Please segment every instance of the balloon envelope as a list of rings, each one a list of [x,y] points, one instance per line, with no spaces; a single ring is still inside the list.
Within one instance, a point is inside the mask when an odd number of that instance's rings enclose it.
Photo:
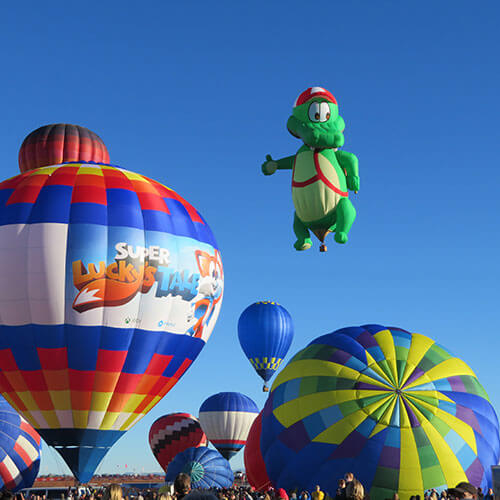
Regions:
[[[85,127],[68,124],[51,124],[39,128],[29,134],[22,143],[19,154],[19,165],[21,173],[41,167],[60,164],[75,161],[103,163],[109,164],[109,154],[105,145],[99,136]]]
[[[312,489],[317,483],[332,496],[337,489],[337,480],[347,471],[352,471],[375,500],[387,498],[397,491],[402,499],[435,488],[440,491],[464,481],[483,488],[491,487],[491,464],[497,464],[500,455],[498,419],[486,393],[473,372],[467,364],[427,337],[396,328],[377,325],[367,325],[362,327],[345,328],[314,340],[293,358],[277,377],[263,411],[261,447],[268,474],[274,485],[286,488]]]
[[[172,190],[139,174],[106,165],[71,163],[53,167],[43,167],[0,183],[0,390],[4,396],[40,433],[47,443],[57,448],[80,482],[87,482],[107,451],[119,437],[153,407],[175,384],[196,358],[208,339],[217,319],[223,293],[223,274],[219,251],[211,230],[196,210]]]
[[[245,445],[249,430],[259,411],[255,402],[248,397],[240,393],[234,392],[222,392],[209,397],[201,406],[199,412],[199,418],[202,428],[210,441],[223,456],[228,459],[233,456]]]
[[[173,413],[159,418],[152,424],[149,433],[149,443],[155,457],[162,468],[166,471],[168,465],[177,454],[190,447],[208,446],[208,441],[197,418],[187,413]]]
[[[31,487],[38,475],[40,464],[41,440],[39,435],[32,426],[21,417],[4,399],[0,396],[0,489],[16,492],[22,489]]]
[[[292,341],[294,332],[292,318],[286,309],[275,302],[261,301],[251,305],[244,310],[239,319],[238,326],[238,335],[241,346],[245,354],[260,377],[266,382],[270,379],[278,368],[289,349]]]
[[[262,415],[260,412],[252,425],[249,432],[244,450],[244,462],[247,479],[250,485],[258,491],[264,491],[273,486],[268,476],[260,448]]]
[[[166,474],[166,481],[174,481],[177,475],[182,472],[188,474],[191,478],[192,488],[228,488],[232,485],[234,478],[229,462],[216,451],[205,447],[200,447],[196,448],[189,448],[177,455],[169,465]]]

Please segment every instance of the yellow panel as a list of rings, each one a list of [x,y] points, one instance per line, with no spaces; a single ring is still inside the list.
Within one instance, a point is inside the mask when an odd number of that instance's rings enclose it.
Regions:
[[[432,446],[435,451],[446,481],[447,485],[455,485],[463,481],[468,481],[462,466],[456,456],[443,437],[437,430],[422,414],[411,402],[409,403],[421,424]]]
[[[60,428],[60,424],[59,420],[55,411],[41,411],[41,412],[47,423],[51,429],[58,428]]]
[[[79,169],[77,173],[79,175],[86,174],[90,175],[103,176],[103,172],[99,166],[93,167],[91,167],[87,165],[82,164]]]
[[[110,430],[114,424],[116,420],[120,414],[120,412],[107,412],[104,416],[99,429],[102,430]]]
[[[63,391],[49,391],[49,393],[55,409],[58,410],[72,410],[71,405],[70,390],[65,390]]]
[[[390,404],[377,424],[376,424],[369,437],[372,437],[382,430],[386,429],[390,423],[392,415],[395,405],[397,401],[397,398],[394,394]]]
[[[400,463],[399,483],[398,490],[400,495],[411,491],[411,494],[418,494],[423,492],[423,487],[422,476],[418,452],[412,428],[410,427],[401,428]],[[405,413],[404,405],[400,405],[402,410],[400,414]]]
[[[139,414],[132,414],[125,422],[120,428],[120,430],[126,431],[127,430],[134,424],[137,419],[143,416],[142,414],[138,415]]]
[[[391,373],[394,383],[397,384],[398,380],[397,372],[396,359],[396,353],[395,349],[393,336],[389,329],[378,331],[374,336],[386,359],[390,368]]]
[[[323,376],[336,377],[341,376],[355,381],[364,382],[381,387],[392,389],[391,385],[384,384],[377,380],[358,372],[358,371],[334,362],[313,359],[311,360],[299,360],[286,367],[277,377],[272,387],[272,392],[282,384],[289,381],[306,376]]]
[[[433,367],[426,372],[425,375],[430,381],[434,381],[453,376],[468,375],[476,377],[475,373],[472,370],[465,362],[457,358],[450,358]],[[423,382],[416,380],[407,386],[405,389],[409,389]]]
[[[74,410],[73,413],[73,417],[74,427],[77,428],[86,428],[88,423],[88,411],[80,411]]]
[[[418,400],[418,404],[429,410],[442,420],[462,438],[477,455],[477,443],[475,438],[474,431],[468,424],[447,412],[437,407],[431,405],[421,400]],[[418,412],[410,399],[406,400],[411,404],[412,408]]]
[[[113,395],[113,392],[93,392],[92,397],[90,411],[100,411],[105,412],[109,405],[109,403]]]
[[[121,411],[125,413],[133,413],[144,399],[147,396],[143,394],[130,394],[129,398],[125,405],[124,406]]]
[[[17,395],[21,400],[24,404],[28,410],[38,410],[38,405],[35,401],[30,392],[26,391],[21,391],[23,392],[17,392]]]
[[[50,166],[48,167],[42,167],[38,169],[31,171],[29,177],[39,175],[44,175],[51,174],[60,166]]]
[[[154,406],[158,403],[160,399],[162,399],[161,397],[155,396],[151,402],[141,411],[141,414],[145,414]]]
[[[368,417],[368,413],[375,410],[386,402],[387,398],[383,398],[383,399],[354,412],[345,417],[341,420],[335,423],[328,428],[313,439],[312,441],[333,444],[339,444]]]
[[[129,179],[130,180],[136,180],[144,182],[149,183],[149,181],[139,174],[132,172],[123,170],[121,171],[125,176],[125,177]]]
[[[365,351],[365,352],[367,359],[367,363],[368,367],[376,373],[385,380],[392,386],[392,383],[388,378],[386,374],[380,367],[375,360],[368,351]]]
[[[401,384],[402,387],[411,374],[415,366],[417,366],[428,350],[434,343],[434,341],[423,335],[417,333],[413,333],[411,343],[405,368],[404,373]]]
[[[418,399],[418,396],[431,397],[435,397],[436,399],[448,402],[455,404],[455,402],[450,398],[444,394],[438,391],[432,390],[423,390],[406,391],[406,387],[404,391],[405,395],[412,396]]]

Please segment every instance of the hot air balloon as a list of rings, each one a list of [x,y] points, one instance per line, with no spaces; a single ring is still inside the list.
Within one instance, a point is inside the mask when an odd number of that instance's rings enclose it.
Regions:
[[[191,482],[192,488],[197,488],[204,489],[216,487],[217,488],[228,488],[232,485],[234,478],[229,462],[216,451],[205,447],[191,447],[178,454],[169,465],[167,470],[166,477],[166,482],[173,482],[178,474],[182,472],[188,474],[191,478]]]
[[[12,408],[4,398],[0,397],[0,490],[7,490],[15,492],[32,486],[38,474],[40,465],[41,443],[40,437],[33,427],[16,412]]]
[[[252,424],[249,432],[244,450],[244,461],[246,474],[248,482],[252,487],[258,491],[264,491],[273,486],[268,476],[260,448],[261,430],[262,413],[259,414]]]
[[[219,251],[212,232],[197,210],[172,190],[139,174],[107,165],[78,163],[67,163],[26,172],[0,183],[0,392],[40,433],[46,442],[57,449],[80,482],[87,482],[110,447],[172,388],[196,358],[212,332],[220,309],[223,290],[223,270]]]
[[[289,350],[293,337],[294,332],[292,318],[286,309],[277,303],[269,301],[261,301],[251,305],[244,310],[239,319],[238,326],[238,335],[241,347],[257,373],[265,382],[263,390],[267,392],[268,388],[266,384],[278,368]]]
[[[491,487],[491,464],[499,463],[500,451],[498,419],[485,391],[468,365],[426,336],[392,327],[366,325],[342,329],[315,339],[295,356],[276,378],[262,414],[261,448],[267,472],[273,484],[288,489],[309,489],[318,484],[331,494],[336,491],[337,479],[350,470],[367,489],[372,500],[385,499],[397,491],[402,499],[435,488],[439,491],[463,481],[485,488]]]
[[[324,242],[326,236],[331,232],[335,233],[334,239],[337,243],[344,244],[348,241],[348,234],[356,216],[356,211],[348,196],[348,190],[358,193],[360,182],[357,156],[341,149],[344,143],[344,135],[345,123],[339,112],[337,100],[329,91],[321,87],[310,87],[299,95],[294,104],[292,113],[287,122],[287,129],[295,137],[301,140],[302,144],[296,154],[275,160],[268,154],[262,166],[263,175],[272,175],[278,170],[292,170],[292,197],[295,209],[293,228],[296,238],[294,248],[299,251],[307,250],[312,247],[311,232],[321,241],[320,251],[325,252],[327,248]]]
[[[159,418],[152,424],[149,433],[149,444],[154,455],[161,467],[166,471],[168,465],[177,454],[190,447],[208,446],[208,441],[197,418],[187,413],[173,413]]]
[[[199,418],[202,428],[210,441],[223,456],[224,458],[228,459],[235,455],[245,444],[250,427],[259,412],[257,406],[253,400],[243,394],[235,392],[221,392],[210,397],[204,401],[199,410]]]
[[[71,162],[92,162],[108,164],[110,160],[108,151],[102,140],[97,134],[82,126],[61,123],[43,126],[29,134],[25,139],[20,149],[19,156],[19,168],[22,173],[41,167]]]

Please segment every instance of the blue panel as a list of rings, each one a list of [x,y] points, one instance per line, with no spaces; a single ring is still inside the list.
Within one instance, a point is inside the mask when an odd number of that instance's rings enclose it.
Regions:
[[[108,222],[107,213],[108,215],[108,206],[94,203],[79,202],[77,203],[72,203],[71,205],[70,220],[71,224],[94,224],[106,226]]]
[[[243,394],[235,392],[221,392],[210,397],[202,404],[199,411],[201,412],[212,411],[238,411],[259,413],[258,407],[253,400]]]
[[[144,228],[145,230],[167,232],[165,233],[175,234],[174,230],[174,226],[172,222],[172,216],[166,213],[160,211],[152,210],[142,210],[143,222]]]
[[[28,221],[33,205],[32,203],[16,203],[5,207],[0,210],[0,225],[14,224],[19,223],[25,223]]]
[[[106,190],[108,206],[108,224],[111,226],[127,226],[144,229],[144,225],[142,212],[136,192],[120,189],[111,188]]]
[[[72,192],[73,188],[70,186],[64,186],[50,185],[42,188],[37,198],[33,212],[29,220],[30,223],[52,222],[57,223],[67,223],[69,220]]]
[[[68,327],[67,342],[67,347],[68,365],[69,369],[90,371],[95,370],[96,366],[101,333],[101,327],[79,327],[81,328]]]
[[[174,228],[175,234],[192,238],[197,239],[196,230],[189,214],[186,209],[182,203],[174,199],[164,198],[165,203],[166,203],[169,210],[172,215],[172,221]]]

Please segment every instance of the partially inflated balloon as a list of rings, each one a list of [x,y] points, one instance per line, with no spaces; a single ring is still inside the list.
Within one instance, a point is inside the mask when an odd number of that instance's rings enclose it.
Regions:
[[[165,480],[172,483],[180,472],[190,475],[192,488],[198,488],[202,489],[213,488],[230,488],[234,480],[234,476],[228,461],[217,452],[206,447],[200,447],[196,448],[189,448],[177,455],[168,467]]]
[[[251,305],[244,310],[239,319],[238,326],[238,336],[242,348],[258,375],[266,382],[272,377],[290,348],[294,332],[292,318],[286,309],[277,303],[269,301],[260,301]],[[266,385],[263,390],[267,390]]]
[[[4,399],[0,396],[0,489],[16,492],[22,489],[31,487],[38,475],[40,464],[41,440],[39,435],[32,426],[21,417]]]
[[[42,167],[0,183],[0,390],[6,398],[40,433],[47,443],[56,447],[81,482],[88,481],[104,455],[117,439],[155,405],[175,384],[196,358],[211,334],[218,315],[223,293],[223,274],[220,254],[212,232],[197,210],[172,190],[139,174],[106,165],[71,163],[53,167]]]
[[[245,445],[249,430],[259,411],[255,402],[248,397],[240,393],[234,392],[222,392],[209,397],[201,406],[199,412],[199,419],[203,429],[210,441],[223,456],[228,459],[233,456]]]
[[[367,325],[362,327],[345,328],[318,338],[298,353],[278,375],[263,411],[261,447],[268,474],[274,485],[288,489],[312,489],[317,483],[331,495],[335,494],[338,479],[349,470],[369,490],[370,498],[376,500],[387,498],[398,492],[402,500],[434,488],[441,491],[463,481],[485,488],[491,487],[491,465],[499,463],[500,451],[498,419],[485,391],[468,365],[425,336],[379,325]]]
[[[259,491],[264,491],[271,487],[272,485],[268,476],[260,447],[262,414],[260,413],[254,421],[249,432],[244,450],[244,458],[245,470],[248,482],[252,487]]]
[[[99,136],[85,127],[68,124],[51,124],[39,128],[29,134],[24,140],[19,153],[19,165],[21,173],[41,167],[71,162],[92,162],[109,164],[109,154],[105,145]]]
[[[186,413],[173,413],[171,414],[162,416],[153,423],[149,432],[149,444],[154,455],[161,467],[166,471],[169,464],[177,454],[190,447],[208,446],[208,441],[206,436],[202,429],[198,419],[191,415]]]

